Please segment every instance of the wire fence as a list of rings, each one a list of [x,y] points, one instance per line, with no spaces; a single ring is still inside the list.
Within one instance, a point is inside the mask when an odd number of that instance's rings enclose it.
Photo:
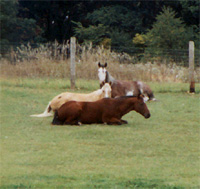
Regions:
[[[91,42],[90,44],[84,45],[76,44],[76,54],[77,58],[81,58],[86,51],[90,51],[90,53],[99,54],[99,56],[105,56],[105,51],[108,56],[112,56],[114,59],[120,63],[129,63],[134,64],[138,63],[155,62],[163,64],[175,63],[177,65],[181,66],[188,67],[189,57],[189,49],[149,49],[134,47],[129,48],[124,46],[113,46],[109,48],[105,48],[102,46],[93,46]],[[62,59],[64,60],[70,58],[70,41],[65,41],[64,43],[60,44],[56,41],[52,43],[38,44],[33,44],[27,43],[25,46],[24,44],[12,43],[8,45],[4,44],[1,45],[0,55],[0,59],[6,58],[12,62],[10,63],[15,63],[25,61],[23,60],[37,59],[38,55],[41,55],[47,58],[52,59]],[[195,67],[200,67],[200,50],[196,48],[195,53]]]

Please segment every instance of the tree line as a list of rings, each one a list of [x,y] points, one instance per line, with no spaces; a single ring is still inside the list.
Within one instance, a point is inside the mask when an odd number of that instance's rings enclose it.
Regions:
[[[130,1],[97,1],[93,0],[85,1],[56,1],[50,0],[36,1],[14,0],[0,0],[1,14],[0,13],[1,28],[1,54],[10,50],[10,46],[14,47],[20,44],[25,44],[28,42],[33,45],[57,40],[60,43],[70,39],[71,36],[76,36],[79,43],[84,44],[91,42],[95,46],[99,44],[118,52],[125,52],[130,54],[147,52],[160,54],[167,51],[169,55],[173,53],[173,50],[182,49],[187,49],[189,40],[195,41],[196,47],[199,48],[200,35],[199,14],[199,5],[198,1],[186,0],[168,1],[160,0],[142,1],[144,0]]]

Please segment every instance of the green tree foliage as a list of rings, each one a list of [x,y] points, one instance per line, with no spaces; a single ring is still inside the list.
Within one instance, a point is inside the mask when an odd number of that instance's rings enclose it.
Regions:
[[[183,19],[186,24],[187,34],[187,36],[188,40],[192,40],[195,41],[195,45],[199,50],[200,46],[200,19],[199,14],[200,16],[200,11],[199,2],[197,1],[183,0],[185,1],[180,1],[180,2],[182,9],[179,13],[180,15]]]
[[[131,48],[134,44],[131,42],[131,38],[134,33],[133,31],[138,31],[142,24],[141,20],[138,19],[136,11],[132,11],[126,7],[121,5],[116,5],[114,6],[110,6],[104,7],[104,6],[99,9],[95,10],[92,12],[87,14],[86,18],[90,21],[91,25],[88,27],[84,27],[79,23],[75,29],[75,33],[79,40],[83,40],[83,39],[92,41],[95,45],[100,44],[104,39],[105,38],[110,38],[111,40],[111,46],[114,50],[122,52],[123,51],[128,52],[128,48]]]
[[[176,18],[176,15],[174,11],[170,8],[163,8],[163,12],[156,17],[156,21],[153,25],[152,29],[147,33],[148,46],[150,47],[161,48],[174,49],[183,48],[184,44],[185,46],[185,41],[182,39],[185,39],[185,31],[186,33],[185,25],[181,19],[180,18]]]
[[[101,44],[99,43],[102,42],[106,35],[107,27],[102,24],[98,24],[97,26],[90,25],[89,27],[83,27],[83,25],[79,22],[72,22],[78,26],[74,29],[76,36],[78,36],[80,42],[88,43],[89,42],[93,42],[94,46],[95,45]]]
[[[1,39],[0,43],[1,47],[1,53],[3,54],[10,49],[10,46],[16,46],[20,44],[20,43],[35,42],[42,38],[40,38],[41,32],[42,30],[36,25],[36,21],[34,19],[22,18],[18,16],[19,6],[18,1],[16,0],[3,1],[5,0],[1,1],[0,2],[1,12],[0,16],[1,28]]]
[[[145,48],[145,51],[150,53],[152,57],[153,56],[165,56],[168,60],[169,58],[173,59],[175,58],[176,60],[181,61],[184,56],[186,56],[188,47],[188,42],[191,40],[195,41],[198,47],[199,40],[199,36],[195,31],[193,26],[188,27],[183,21],[181,18],[177,17],[175,11],[168,7],[164,7],[162,11],[159,15],[156,16],[156,20],[153,24],[151,29],[145,34],[137,34],[133,39],[133,43],[137,46]],[[180,53],[180,56],[177,55],[177,53]]]
[[[157,16],[156,17],[156,22],[153,24],[152,29],[147,32],[146,35],[147,44],[148,48],[154,48],[158,50],[167,49],[182,49],[187,48],[189,38],[191,38],[191,31],[189,34],[186,26],[181,19],[176,17],[176,13],[170,8],[168,8],[164,7],[162,12]]]
[[[94,11],[93,12],[88,14],[87,17],[91,22],[92,24],[96,24],[100,23],[106,26],[110,26],[109,27],[111,31],[113,28],[119,28],[125,32],[130,32],[134,30],[136,30],[141,27],[142,24],[140,19],[138,19],[138,16],[136,12],[124,6],[120,5],[115,5],[111,6],[103,7]]]
[[[17,24],[17,16],[16,18],[17,12],[17,1],[13,0],[9,1],[0,1],[1,12],[0,14],[1,32],[1,41],[0,39],[1,53],[2,53],[7,50],[8,46],[9,46],[9,42],[14,42],[15,40],[15,33],[14,28],[16,28]]]
[[[181,17],[182,17],[188,27],[189,26],[194,25],[199,26],[200,24],[199,19],[200,9],[199,5],[199,1],[183,0],[181,2],[180,0],[181,10],[181,11],[176,10],[180,16]]]
[[[133,52],[133,47],[134,47],[132,42],[131,40],[131,36],[127,33],[123,31],[118,30],[114,29],[116,30],[111,31],[110,36],[111,34],[111,46],[112,50],[114,50],[118,52],[126,52],[132,54]]]
[[[137,47],[142,49],[147,48],[171,49],[188,49],[188,40],[194,40],[197,48],[199,44],[199,27],[199,2],[190,0],[162,1],[155,0],[147,1],[142,0],[132,1],[63,1],[65,0],[58,1],[54,0],[50,1],[46,1],[0,0],[1,12],[0,16],[1,26],[1,49],[7,45],[28,42],[54,41],[55,39],[61,43],[67,40],[72,36],[76,35],[80,43],[92,41],[94,45],[103,44],[110,45],[113,50],[120,52],[137,53]],[[162,11],[161,15],[155,16],[155,15]]]
[[[146,40],[146,36],[143,34],[136,33],[135,37],[133,38],[133,42],[136,46],[143,47],[145,46]]]
[[[118,3],[110,5],[105,5],[88,13],[86,17],[89,21],[89,25],[80,27],[75,30],[76,35],[80,40],[80,33],[87,33],[87,36],[90,36],[90,40],[98,44],[96,37],[100,36],[99,43],[104,37],[111,38],[111,45],[112,49],[122,52],[122,51],[136,53],[138,48],[145,49],[148,45],[148,49],[153,48],[160,52],[175,49],[188,49],[188,40],[194,40],[198,47],[199,41],[199,30],[198,23],[199,7],[197,2],[185,0],[172,2],[173,1],[156,1],[146,2],[137,0],[137,2],[130,2]],[[107,28],[105,33],[95,35],[95,31],[89,34],[89,27],[98,28],[99,23]],[[154,17],[158,12],[162,12],[158,16]]]

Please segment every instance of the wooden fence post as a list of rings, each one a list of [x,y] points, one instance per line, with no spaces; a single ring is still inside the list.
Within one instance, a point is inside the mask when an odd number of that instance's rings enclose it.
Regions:
[[[76,66],[75,62],[75,58],[76,44],[76,39],[75,37],[71,37],[70,42],[70,74],[71,72],[70,77],[71,85],[71,89],[74,89],[75,87],[75,66]]]
[[[195,88],[194,73],[194,43],[193,41],[189,41],[189,76],[190,88],[189,92],[191,93],[195,93]]]

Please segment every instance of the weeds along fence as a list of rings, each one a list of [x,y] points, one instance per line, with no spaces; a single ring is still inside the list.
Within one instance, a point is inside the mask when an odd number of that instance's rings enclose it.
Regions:
[[[91,54],[97,54],[101,56],[103,52],[107,51],[112,58],[117,62],[122,63],[120,64],[126,63],[130,63],[134,64],[139,63],[145,63],[150,61],[153,62],[158,61],[156,62],[167,64],[173,62],[180,66],[184,66],[188,67],[188,49],[152,49],[136,48],[134,47],[130,48],[121,46],[121,47],[116,46],[112,46],[112,48],[105,48],[102,46],[95,46],[95,48],[91,42],[86,45],[81,45],[77,43],[76,46],[76,54],[77,58],[81,59],[87,51]],[[1,48],[0,58],[4,57],[8,59],[12,65],[18,62],[22,62],[28,60],[37,59],[38,55],[42,55],[46,58],[53,60],[65,60],[70,58],[70,41],[63,42],[65,43],[60,44],[56,41],[53,43],[37,44],[33,44],[27,43],[26,45],[22,44],[13,44],[14,48],[12,46],[10,51],[7,51],[8,47]],[[195,52],[195,64],[198,68],[200,65],[200,50],[196,49]],[[129,53],[124,52],[129,52]]]
[[[106,48],[99,46],[94,47],[91,42],[85,45],[76,44],[76,78],[93,79],[97,79],[97,63],[99,62],[103,63],[108,62],[108,69],[113,76],[119,79],[129,79],[147,81],[157,81],[188,82],[189,78],[188,73],[188,50],[166,50],[161,52],[160,50],[144,51],[144,49],[136,48],[129,49],[130,55],[124,52],[120,53],[116,52],[119,51],[118,47]],[[1,76],[10,77],[29,77],[33,78],[38,77],[63,78],[70,78],[70,43],[67,41],[60,45],[56,40],[54,43],[38,44],[31,45],[30,43],[23,45],[15,45],[15,48],[11,48],[10,52],[6,51],[1,52],[0,63],[1,67],[0,72]],[[200,82],[200,52],[196,50],[195,53],[195,70],[194,77],[196,82]],[[125,46],[124,49],[126,51]]]

